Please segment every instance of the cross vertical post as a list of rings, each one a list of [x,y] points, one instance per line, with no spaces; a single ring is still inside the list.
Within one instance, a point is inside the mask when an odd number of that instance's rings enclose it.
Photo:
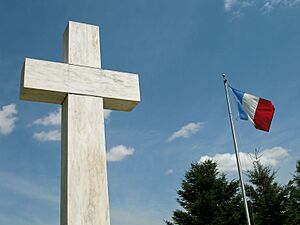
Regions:
[[[61,225],[110,225],[109,208],[106,161],[104,125],[103,98],[101,97],[86,96],[68,93],[62,105],[62,127],[61,160]],[[97,26],[83,24],[72,22],[69,23],[64,34],[64,48],[63,57],[64,63],[85,66],[100,68],[101,64],[100,57],[100,47],[99,30]]]

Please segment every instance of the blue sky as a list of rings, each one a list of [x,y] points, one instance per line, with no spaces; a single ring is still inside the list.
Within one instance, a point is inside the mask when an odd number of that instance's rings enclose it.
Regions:
[[[186,1],[150,0],[111,0],[61,1],[12,0],[2,2],[0,9],[0,205],[0,224],[23,225],[59,225],[60,146],[59,137],[60,128],[59,105],[19,101],[19,83],[21,67],[25,57],[56,61],[62,61],[62,35],[68,20],[100,25],[102,67],[106,69],[139,73],[142,101],[132,113],[106,111],[106,135],[111,218],[111,225],[159,225],[171,217],[172,210],[178,207],[176,200],[176,192],[190,163],[211,158],[218,160],[221,171],[228,173],[230,179],[236,178],[232,141],[221,74],[226,72],[233,87],[272,100],[276,109],[270,133],[258,132],[250,122],[235,120],[244,170],[251,165],[248,154],[259,148],[263,154],[261,161],[278,169],[278,181],[286,183],[294,170],[296,161],[299,157],[300,140],[299,136],[300,94],[300,0],[190,0]]]

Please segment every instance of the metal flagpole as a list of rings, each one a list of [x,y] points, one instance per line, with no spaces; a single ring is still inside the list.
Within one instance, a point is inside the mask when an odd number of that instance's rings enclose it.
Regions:
[[[242,192],[244,205],[247,221],[247,225],[251,225],[248,208],[245,190],[244,185],[241,168],[239,156],[238,148],[235,131],[231,108],[229,97],[227,80],[225,74],[223,74],[225,92],[227,103],[230,121],[234,146],[236,158],[238,170],[240,180],[240,184]]]

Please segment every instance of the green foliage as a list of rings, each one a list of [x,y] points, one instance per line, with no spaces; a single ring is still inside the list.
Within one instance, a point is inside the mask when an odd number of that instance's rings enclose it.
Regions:
[[[229,182],[224,174],[220,174],[217,169],[217,164],[209,160],[200,164],[196,163],[192,164],[190,170],[186,172],[185,176],[182,182],[181,189],[177,192],[179,196],[177,200],[182,209],[178,209],[173,212],[172,221],[165,221],[167,225],[241,225],[246,224],[244,208],[242,202],[238,181],[233,181]],[[251,222],[252,225],[300,225],[300,160],[297,162],[295,174],[289,182],[287,186],[282,186],[275,181],[276,173],[271,167],[262,165],[257,156],[252,169],[248,171],[248,183],[246,186]]]
[[[290,181],[289,181],[287,189],[288,193],[287,210],[287,218],[286,225],[299,225],[300,223],[300,160],[298,160],[296,166],[296,170],[292,180]]]
[[[249,182],[252,184],[247,186],[250,193],[250,206],[252,213],[252,224],[259,225],[281,225],[285,223],[286,217],[286,210],[285,206],[286,200],[286,189],[275,182],[275,178],[276,172],[270,168],[272,167],[264,166],[258,161],[253,162],[253,169],[248,172]]]
[[[228,182],[224,174],[219,174],[216,163],[209,160],[200,164],[196,163],[192,164],[190,170],[186,172],[184,180],[182,181],[181,190],[178,191],[179,198],[177,200],[184,210],[176,210],[173,214],[173,222],[166,221],[167,225],[177,224],[182,225],[238,225],[245,224],[241,198],[238,191],[238,182],[234,181]]]

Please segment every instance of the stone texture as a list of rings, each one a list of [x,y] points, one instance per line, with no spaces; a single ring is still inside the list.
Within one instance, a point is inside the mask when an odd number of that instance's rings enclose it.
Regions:
[[[69,93],[63,104],[62,111],[62,149],[61,154],[62,162],[61,167],[62,171],[61,182],[61,225],[109,225],[109,209],[105,146],[103,103],[103,99],[98,97],[82,96]]]
[[[61,104],[67,93],[71,93],[83,95],[96,96],[104,98],[104,108],[111,109],[126,111],[130,111],[140,102],[139,83],[138,75],[101,69],[97,68],[87,67],[47,61],[31,59],[27,58],[25,61],[22,76],[23,77],[21,85],[21,99],[35,101]]]
[[[64,33],[64,38],[63,47],[64,45],[63,60],[64,62],[70,64],[87,66],[92,67],[101,68],[100,49],[99,27],[97,26],[86,24],[70,21],[68,24],[66,29]]]
[[[104,125],[103,98],[99,97],[85,96],[76,95],[69,92],[63,103],[62,109],[62,166],[61,189],[61,225],[110,225],[108,191],[107,180],[105,143]],[[96,43],[88,37],[97,37],[99,31],[93,26],[77,23],[69,22],[64,35],[64,62],[68,64],[74,64],[86,66],[100,66],[100,47],[89,54],[95,57],[84,58]],[[83,83],[91,74],[86,74],[78,73]],[[78,87],[82,85],[79,80]],[[90,84],[97,81],[90,81]],[[95,41],[99,41],[99,37]],[[87,90],[90,87],[86,86]]]

